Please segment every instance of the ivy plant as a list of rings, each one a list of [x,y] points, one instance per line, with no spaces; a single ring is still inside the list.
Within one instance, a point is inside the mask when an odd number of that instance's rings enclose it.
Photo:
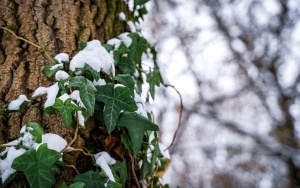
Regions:
[[[143,67],[142,60],[143,54],[149,54],[152,48],[140,32],[124,33],[102,45],[98,40],[88,41],[82,41],[79,46],[80,51],[70,59],[68,54],[63,53],[57,54],[51,62],[55,62],[44,67],[43,72],[45,76],[56,81],[50,87],[38,87],[29,100],[24,94],[19,96],[4,107],[0,109],[0,115],[22,110],[26,105],[35,104],[40,96],[47,95],[44,105],[44,112],[48,114],[56,113],[60,114],[63,126],[68,129],[75,128],[75,140],[79,128],[84,128],[87,120],[91,118],[98,119],[103,123],[107,136],[116,135],[130,156],[141,163],[140,175],[139,179],[143,180],[145,186],[157,187],[162,185],[157,174],[159,170],[164,169],[166,162],[165,156],[159,146],[157,132],[160,128],[154,122],[146,103],[155,97],[155,88],[163,83],[160,71],[154,60],[152,66]],[[51,187],[56,184],[59,188],[106,187],[124,187],[128,178],[127,169],[128,159],[114,160],[106,150],[98,153],[87,153],[81,148],[72,148],[72,142],[67,143],[65,139],[53,133],[45,133],[42,125],[36,122],[27,122],[20,131],[19,138],[9,143],[0,146],[6,149],[0,153],[0,175],[2,181],[1,186],[6,187],[20,174],[24,174],[30,187],[34,188],[43,187]],[[56,171],[65,167],[64,153],[81,150],[88,157],[92,158],[97,168],[76,175],[72,184],[56,182]],[[137,22],[146,12],[145,4],[149,0],[134,0],[132,21]],[[149,90],[143,91],[142,84],[148,85]]]

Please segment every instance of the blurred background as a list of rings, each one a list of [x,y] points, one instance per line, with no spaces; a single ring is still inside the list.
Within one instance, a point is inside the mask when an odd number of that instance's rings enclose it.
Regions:
[[[271,188],[300,187],[300,82],[300,0],[152,0],[148,5],[149,12],[144,24],[144,34],[149,41],[155,45],[158,52],[158,61],[163,64],[170,82],[178,89],[182,96],[184,105],[181,126],[175,144],[170,150],[172,163],[164,177],[166,182],[170,183],[170,187],[207,188],[239,188],[248,187]],[[156,121],[161,127],[162,133],[162,143],[167,146],[172,142],[173,135],[177,127],[180,108],[180,99],[174,90],[170,88],[163,88],[158,90],[154,105]]]

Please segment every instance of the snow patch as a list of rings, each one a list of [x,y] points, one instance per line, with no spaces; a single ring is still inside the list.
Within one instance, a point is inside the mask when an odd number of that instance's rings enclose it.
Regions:
[[[124,12],[122,12],[118,14],[119,19],[122,21],[126,21],[126,16]]]
[[[69,78],[69,74],[64,71],[58,70],[60,71],[57,71],[55,75],[55,79],[58,81],[64,80]]]
[[[85,65],[89,65],[92,69],[98,72],[102,71],[108,75],[114,77],[115,75],[114,59],[112,57],[101,44],[99,40],[95,40],[88,42],[86,47],[84,49],[74,56],[70,63],[70,70],[74,71],[78,68],[84,68]]]
[[[59,53],[61,54],[58,54],[54,57],[55,61],[56,59],[58,63],[69,62],[69,55],[65,53]]]
[[[40,87],[36,89],[32,96],[32,97],[36,97],[47,93],[47,99],[44,106],[45,108],[53,105],[55,102],[56,97],[59,90],[58,83],[55,83],[55,84],[47,88],[45,87]]]
[[[105,80],[100,78],[98,81],[94,80],[93,81],[94,86],[99,86],[106,85],[106,81]]]
[[[132,43],[132,39],[127,35],[130,33],[126,32],[121,34],[117,37],[122,41],[123,41],[126,46],[129,47]]]
[[[8,110],[19,110],[21,105],[25,102],[27,101],[27,102],[29,101],[25,95],[21,95],[19,96],[18,97],[18,98],[10,102],[8,106]]]
[[[3,152],[5,152],[5,153],[1,152],[1,156],[2,156],[7,152],[7,156],[6,158],[2,160],[0,158],[0,171],[2,182],[4,183],[7,178],[16,171],[11,166],[14,159],[18,157],[24,153],[25,153],[26,150],[21,148],[20,149],[16,149],[13,147],[9,147],[9,149]]]
[[[115,182],[115,180],[111,170],[109,166],[110,165],[112,165],[116,163],[116,160],[111,157],[107,152],[103,151],[104,152],[100,152],[94,155],[94,156],[96,160],[96,164],[99,165],[108,177],[109,179],[110,180]]]
[[[67,141],[60,136],[56,134],[51,133],[47,133],[42,135],[42,143],[47,143],[47,147],[50,149],[54,150],[58,152],[61,152],[67,145]]]

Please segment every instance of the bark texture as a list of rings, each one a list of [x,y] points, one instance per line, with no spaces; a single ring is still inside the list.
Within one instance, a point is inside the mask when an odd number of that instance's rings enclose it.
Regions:
[[[50,55],[54,57],[57,53],[66,52],[72,57],[78,50],[78,42],[87,40],[98,39],[103,43],[109,39],[115,37],[126,30],[126,23],[118,20],[117,14],[121,12],[128,14],[127,6],[123,0],[16,0],[0,0],[0,26],[10,26],[17,35],[46,48]],[[6,31],[0,30],[0,105],[3,105],[11,101],[20,94],[24,94],[30,98],[35,89],[41,86],[48,86],[54,82],[48,79],[42,74],[42,70],[45,65],[50,63],[41,51],[35,47],[15,38],[14,36]],[[0,117],[0,145],[14,139],[18,136],[20,129],[26,122],[33,121],[39,122],[44,127],[46,132],[51,132],[61,135],[69,141],[73,138],[74,130],[67,130],[61,123],[60,118],[57,114],[49,115],[43,113],[43,106],[38,103],[27,108],[21,112],[11,113],[9,115]],[[90,120],[85,130],[81,130],[74,146],[82,148],[89,144],[97,145],[97,140],[101,139],[101,131],[94,121]],[[69,164],[75,165],[80,162],[82,163],[80,170],[85,170],[85,161],[81,161],[77,154],[65,157]],[[62,172],[62,179],[70,182],[72,176],[76,173],[71,168]],[[95,136],[96,132],[99,136]]]

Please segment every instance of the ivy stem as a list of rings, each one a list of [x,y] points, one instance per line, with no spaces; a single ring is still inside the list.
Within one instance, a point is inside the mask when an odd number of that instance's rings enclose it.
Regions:
[[[174,145],[175,141],[176,138],[179,131],[181,127],[182,116],[183,112],[183,107],[184,109],[183,105],[182,96],[179,91],[175,88],[175,86],[167,84],[164,84],[165,87],[170,87],[174,89],[178,95],[180,99],[180,107],[179,118],[177,127],[175,132],[173,136],[172,142],[171,143],[165,150],[165,151],[169,149]]]
[[[1,146],[0,144],[0,148],[11,147],[16,147],[18,145],[14,145],[2,144]]]
[[[46,57],[52,64],[56,64],[56,63],[51,57],[45,48],[46,47],[41,46],[30,41],[24,38],[19,36],[13,32],[13,31],[6,27],[0,26],[0,29],[2,29],[10,33],[16,38],[25,42],[37,48],[43,53],[44,53]]]
[[[79,126],[77,123],[74,136],[70,143],[61,151],[61,153],[65,152],[75,141],[77,138]]]
[[[132,170],[131,168],[133,175],[134,179],[138,187],[139,188],[141,188],[139,181],[135,172],[134,163],[134,158],[129,152],[129,156],[131,160],[131,166]]]
[[[88,153],[84,151],[85,150],[78,148],[74,148],[76,149],[67,150],[64,152],[77,152],[77,151],[82,153],[87,156],[91,156],[92,158],[93,154]]]
[[[67,167],[73,168],[76,172],[77,174],[81,174],[80,173],[74,165],[64,165]]]

